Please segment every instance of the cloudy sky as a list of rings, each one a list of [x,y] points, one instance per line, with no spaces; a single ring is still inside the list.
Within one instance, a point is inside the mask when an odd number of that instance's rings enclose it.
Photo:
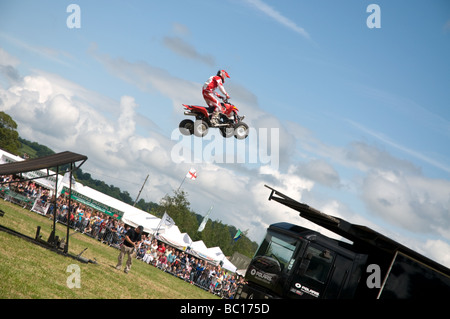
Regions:
[[[212,218],[248,231],[250,238],[259,243],[267,226],[273,222],[287,221],[318,229],[300,218],[296,212],[268,199],[270,193],[265,184],[326,213],[368,226],[450,267],[450,4],[446,1],[287,1],[260,0],[180,1],[30,1],[0,1],[0,110],[12,116],[22,137],[48,146],[57,152],[68,150],[89,156],[82,170],[136,196],[147,174],[149,178],[141,197],[156,202],[178,187],[191,167],[198,171],[198,179],[182,183],[194,211],[204,215],[213,204]],[[224,86],[252,130],[247,140],[223,139],[212,129],[205,139],[180,136],[177,129],[179,122],[184,118],[182,104],[203,104],[201,86],[217,69],[226,69],[231,77]],[[379,4],[377,8],[367,7],[373,3]]]

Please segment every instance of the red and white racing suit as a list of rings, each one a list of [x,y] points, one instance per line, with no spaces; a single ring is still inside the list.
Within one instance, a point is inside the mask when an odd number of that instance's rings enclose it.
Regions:
[[[202,89],[202,93],[205,100],[208,106],[213,107],[215,107],[215,111],[217,112],[221,112],[222,110],[220,102],[217,100],[215,96],[216,96],[214,91],[218,88],[220,89],[220,90],[224,95],[228,97],[228,95],[223,86],[221,77],[216,75],[217,76],[211,76],[204,84]]]

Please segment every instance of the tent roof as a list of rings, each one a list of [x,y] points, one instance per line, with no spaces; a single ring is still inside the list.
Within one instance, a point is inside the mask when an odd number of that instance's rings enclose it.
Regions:
[[[201,240],[193,242],[192,241],[191,248],[192,248],[197,251],[199,251],[205,253],[207,249],[207,248],[203,241]]]
[[[67,151],[43,157],[10,163],[0,165],[0,175],[4,175],[15,174],[43,169],[47,169],[53,167],[73,163],[80,161],[87,161],[87,156]]]
[[[224,268],[232,272],[236,272],[237,268],[234,264],[229,261],[223,253],[220,247],[210,247],[212,248],[208,248],[206,254],[212,258],[217,261],[222,261],[223,263],[223,268]]]

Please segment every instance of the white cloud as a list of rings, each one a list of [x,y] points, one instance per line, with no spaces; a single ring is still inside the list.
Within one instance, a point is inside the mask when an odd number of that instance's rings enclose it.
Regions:
[[[91,53],[111,74],[135,86],[145,92],[158,92],[171,98],[173,102],[174,109],[179,111],[181,104],[191,100],[191,103],[198,103],[202,104],[203,100],[200,93],[202,89],[197,84],[174,76],[165,70],[151,65],[145,62],[140,62],[132,63],[120,58],[113,58],[106,54],[99,54],[95,48],[91,48]]]
[[[288,28],[304,37],[307,39],[311,39],[309,33],[303,28],[299,26],[294,22],[286,17],[276,10],[262,1],[260,0],[246,0],[247,4],[248,3],[274,20],[278,23],[283,25]]]
[[[296,173],[326,186],[333,187],[340,187],[340,178],[338,172],[328,163],[324,160],[320,159],[314,159],[304,164],[299,164]]]
[[[66,67],[73,67],[73,65],[65,60],[73,61],[73,58],[71,54],[65,51],[56,50],[51,48],[35,46],[31,44],[18,39],[3,32],[0,32],[0,38],[1,38],[25,50],[30,52],[35,55],[59,64]]]
[[[401,172],[382,170],[372,170],[365,178],[362,187],[362,197],[370,210],[374,213],[388,221],[396,225],[409,230],[424,233],[437,233],[446,238],[450,239],[448,232],[450,225],[450,202],[449,198],[450,194],[450,182],[445,180],[432,179],[417,175],[405,174]]]
[[[450,172],[450,166],[444,163],[442,163],[417,151],[414,150],[395,142],[388,137],[381,133],[374,131],[363,126],[350,120],[348,120],[349,123],[368,134],[380,140],[384,143],[402,151],[408,154],[429,164],[447,172]],[[445,121],[445,134],[448,134],[448,121]],[[438,121],[428,121],[431,123],[440,123],[444,121],[440,120]]]
[[[447,243],[441,240],[427,240],[421,247],[422,253],[426,254],[430,258],[435,260],[442,264],[448,266],[446,267],[450,267],[450,244]]]
[[[213,56],[209,54],[202,54],[197,51],[194,46],[188,43],[180,37],[174,37],[166,36],[163,40],[163,44],[172,51],[177,54],[184,57],[201,62],[207,65],[212,67],[216,64],[215,60]]]
[[[133,135],[135,131],[135,109],[137,106],[133,97],[127,96],[123,96],[120,103],[121,109],[121,113],[118,119],[118,136],[119,140],[125,140]]]
[[[2,48],[0,46],[0,66],[9,66],[16,67],[20,62],[21,61],[17,58],[11,55],[6,51]]]

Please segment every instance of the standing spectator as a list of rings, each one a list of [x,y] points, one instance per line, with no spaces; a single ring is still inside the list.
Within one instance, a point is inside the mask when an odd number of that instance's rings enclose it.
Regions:
[[[170,252],[167,256],[167,261],[169,266],[173,266],[176,259],[177,255],[178,252],[174,252],[171,248],[170,251]]]
[[[217,283],[217,276],[216,272],[213,272],[212,276],[211,274],[211,279],[209,289],[210,293],[214,293]]]
[[[159,246],[158,247],[158,252],[162,254],[165,254],[166,249],[165,244],[161,242]]]
[[[204,270],[205,269],[204,264],[205,263],[201,260],[200,259],[197,265],[195,271],[196,269],[196,273],[194,278],[194,282],[197,283],[200,277],[200,276]]]
[[[208,267],[205,267],[198,279],[197,284],[198,282],[198,285],[204,288],[206,288],[208,284],[210,271],[210,266],[206,266]]]

